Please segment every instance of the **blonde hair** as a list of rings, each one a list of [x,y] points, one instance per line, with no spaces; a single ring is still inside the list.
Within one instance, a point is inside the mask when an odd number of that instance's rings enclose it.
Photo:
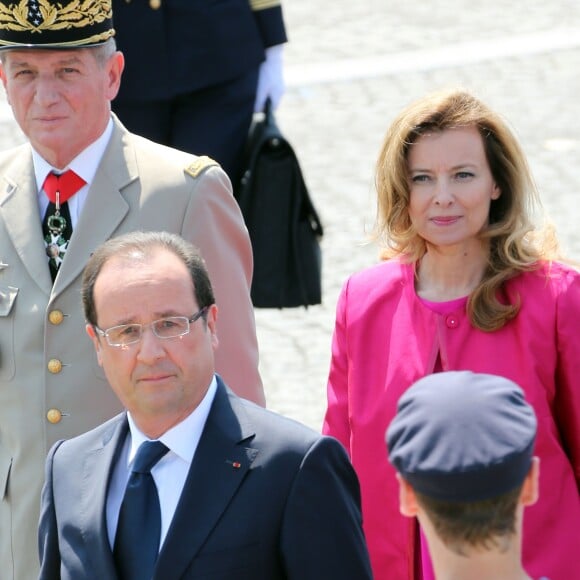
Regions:
[[[481,233],[481,241],[489,243],[488,266],[482,281],[471,294],[468,301],[468,313],[473,326],[485,331],[497,330],[518,314],[520,304],[501,304],[497,297],[498,291],[507,280],[522,272],[536,267],[540,261],[559,258],[558,245],[553,227],[546,223],[539,228],[534,225],[532,217],[542,214],[540,200],[524,153],[516,138],[504,120],[487,106],[467,91],[455,89],[431,94],[411,104],[400,113],[387,131],[376,165],[377,213],[375,236],[383,244],[382,258],[399,257],[408,262],[417,262],[426,252],[425,240],[418,235],[411,222],[408,210],[410,196],[407,159],[410,148],[425,133],[463,127],[476,127],[482,137],[485,153],[493,178],[501,193],[499,198],[491,202],[488,227]]]

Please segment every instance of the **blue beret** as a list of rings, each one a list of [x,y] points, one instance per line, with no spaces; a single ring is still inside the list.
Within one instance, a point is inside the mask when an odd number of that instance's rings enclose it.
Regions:
[[[537,425],[533,408],[526,402],[522,388],[505,378],[487,374],[478,374],[467,371],[453,371],[432,374],[414,383],[399,399],[397,413],[387,431],[386,438],[390,461],[407,482],[419,493],[439,500],[465,502],[484,500],[506,493],[521,485],[530,469]]]

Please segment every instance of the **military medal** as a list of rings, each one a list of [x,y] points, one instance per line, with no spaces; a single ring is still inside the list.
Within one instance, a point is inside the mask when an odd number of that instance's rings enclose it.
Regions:
[[[55,209],[55,214],[48,217],[47,222],[47,226],[52,234],[59,235],[65,230],[67,224],[65,218],[60,215],[60,209],[57,201]]]
[[[58,266],[60,265],[63,259],[67,249],[68,245],[68,241],[61,237],[50,234],[45,237],[46,249],[46,253],[53,265]]]
[[[60,192],[56,190],[55,211],[54,215],[48,217],[46,223],[50,233],[45,236],[46,249],[46,253],[52,265],[58,268],[62,262],[68,246],[68,241],[61,236],[67,225],[66,219],[60,213]]]

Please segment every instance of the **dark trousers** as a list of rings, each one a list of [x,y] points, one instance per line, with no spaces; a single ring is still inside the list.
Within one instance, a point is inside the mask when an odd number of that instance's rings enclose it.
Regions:
[[[241,171],[241,159],[252,118],[258,78],[258,67],[246,75],[218,85],[175,97],[169,100],[145,102],[129,101],[113,102],[113,109],[125,126],[132,132],[163,144],[198,155],[207,155],[219,162],[234,184],[238,182]]]

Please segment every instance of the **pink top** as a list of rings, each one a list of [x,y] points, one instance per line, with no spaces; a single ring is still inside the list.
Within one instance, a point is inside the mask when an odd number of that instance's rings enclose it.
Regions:
[[[415,294],[413,265],[390,260],[353,275],[345,283],[338,301],[328,384],[328,404],[323,431],[338,438],[348,451],[360,481],[364,526],[375,580],[415,580],[414,560],[418,559],[415,521],[400,514],[395,470],[388,461],[385,442],[385,431],[395,414],[398,398],[414,381],[437,370],[468,370],[505,376],[522,386],[538,417],[538,432],[535,451],[541,462],[539,501],[526,509],[524,520],[523,565],[532,577],[546,576],[553,580],[570,580],[570,570],[578,570],[580,505],[580,336],[577,329],[580,316],[580,273],[560,263],[545,264],[532,271],[520,274],[506,283],[499,299],[522,304],[519,314],[498,331],[484,332],[471,326],[464,306],[443,315],[427,307]]]
[[[463,309],[469,297],[465,296],[459,298],[447,301],[439,302],[435,302],[419,297],[419,299],[426,307],[435,312],[441,315],[446,315],[451,314],[457,310]]]
[[[435,302],[419,297],[422,303],[430,309],[440,315],[447,315],[451,314],[455,311],[464,308],[469,297],[465,296],[453,300],[441,302]],[[422,530],[420,530],[420,544],[422,580],[436,580],[426,538]],[[440,356],[437,361],[433,372],[440,372],[442,369]]]

